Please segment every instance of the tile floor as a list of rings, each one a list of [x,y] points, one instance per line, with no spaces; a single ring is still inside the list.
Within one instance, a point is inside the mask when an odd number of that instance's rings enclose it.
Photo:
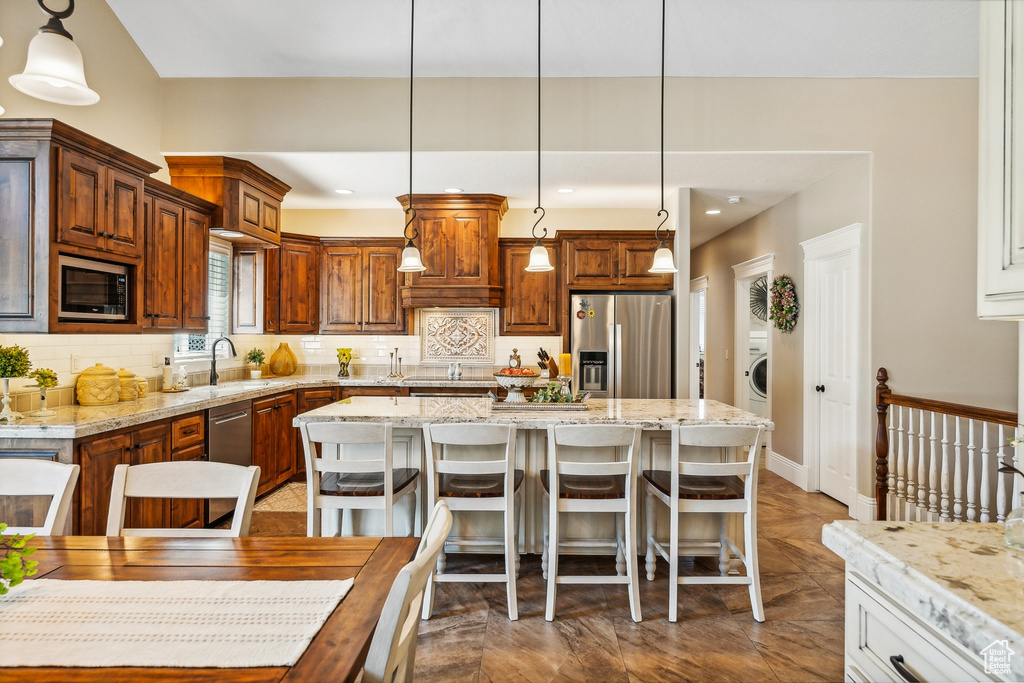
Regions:
[[[555,622],[544,621],[545,586],[538,556],[523,556],[518,584],[520,620],[508,621],[503,584],[439,583],[433,619],[421,622],[415,673],[417,681],[719,681],[843,681],[844,564],[820,543],[822,525],[847,516],[845,507],[821,494],[808,494],[767,470],[761,470],[758,505],[758,530],[763,599],[767,620],[759,624],[752,619],[746,586],[681,586],[679,622],[667,622],[667,566],[659,560],[656,581],[640,580],[644,621],[638,624],[631,621],[625,586],[560,585]],[[305,535],[304,484],[292,484],[261,500],[253,511],[252,535]],[[449,570],[487,571],[500,560],[497,556],[449,556]],[[614,571],[612,558],[563,556],[562,566],[578,565],[581,571]]]

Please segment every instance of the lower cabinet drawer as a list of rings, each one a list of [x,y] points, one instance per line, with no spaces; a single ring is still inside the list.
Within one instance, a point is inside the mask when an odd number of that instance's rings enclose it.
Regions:
[[[204,417],[200,414],[176,420],[172,424],[172,449],[177,449],[204,443]]]
[[[976,663],[958,645],[946,640],[885,595],[861,581],[857,575],[848,572],[846,584],[845,650],[847,679],[855,681],[892,681],[898,683],[915,679],[922,681],[975,681],[1000,679],[984,673],[980,662]],[[907,678],[897,667],[902,667],[912,678]]]

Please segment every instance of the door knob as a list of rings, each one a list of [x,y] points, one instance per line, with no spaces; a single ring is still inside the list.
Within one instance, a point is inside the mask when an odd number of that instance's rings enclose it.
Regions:
[[[825,389],[824,385],[816,385],[815,390],[822,393],[826,390]]]

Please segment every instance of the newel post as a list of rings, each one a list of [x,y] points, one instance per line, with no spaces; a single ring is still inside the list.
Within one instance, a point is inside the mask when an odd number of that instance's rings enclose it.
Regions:
[[[878,420],[876,432],[875,448],[876,454],[876,482],[875,486],[876,508],[876,520],[883,521],[887,519],[888,473],[888,463],[889,441],[887,426],[888,403],[886,399],[892,393],[887,384],[889,378],[886,370],[883,366],[877,371],[876,379],[878,383],[876,387],[876,408]]]

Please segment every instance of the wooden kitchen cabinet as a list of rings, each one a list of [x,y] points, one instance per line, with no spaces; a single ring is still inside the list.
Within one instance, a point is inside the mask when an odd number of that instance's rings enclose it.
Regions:
[[[277,332],[281,334],[306,333],[315,333],[319,331],[319,240],[314,237],[287,234],[281,237],[281,245],[278,251],[279,267],[279,287],[276,298],[279,314]]]
[[[338,386],[312,389],[301,389],[296,391],[296,415],[301,414],[335,402],[339,399],[340,390]],[[305,463],[304,446],[301,433],[298,429],[293,428],[296,434],[296,453],[295,474],[305,474]],[[317,447],[319,456],[319,444]]]
[[[294,393],[288,393],[253,401],[252,455],[253,463],[261,468],[260,483],[256,495],[261,495],[275,488],[294,474],[296,463],[296,430],[291,423],[296,414],[296,397]]]
[[[400,264],[403,242],[399,239],[385,240],[322,240],[320,272],[320,290],[321,294],[320,331],[326,333],[404,333],[407,329],[406,310],[399,304],[401,277],[397,269]]]
[[[60,171],[58,178],[58,205],[59,219],[56,232],[56,240],[61,243],[78,246],[98,251],[138,258],[141,254],[143,227],[143,183],[149,173],[125,171],[109,165],[105,159],[62,147],[59,149]]]
[[[515,335],[559,335],[558,305],[559,255],[557,242],[551,240],[545,244],[549,251],[549,257],[555,266],[554,270],[546,272],[528,272],[524,269],[529,263],[530,253],[535,243],[533,239],[505,239],[500,242],[501,271],[503,292],[500,313],[500,327],[502,334]]]
[[[215,206],[165,183],[148,178],[146,182],[145,235],[143,331],[205,332],[208,327],[208,268],[210,216]]]
[[[166,423],[138,429],[132,435],[133,441],[128,463],[130,466],[170,461],[170,427]],[[136,528],[162,528],[167,526],[168,518],[167,512],[168,500],[156,498],[130,498],[126,505],[125,526]]]
[[[414,195],[413,201],[417,214],[412,226],[420,232],[416,240],[426,271],[419,273],[406,273],[401,293],[402,307],[407,308],[430,306],[470,306],[497,307],[501,305],[501,287],[498,251],[498,238],[500,219],[508,208],[505,196],[482,195]],[[409,195],[397,198],[405,210],[409,205]]]
[[[77,494],[79,501],[74,527],[76,534],[105,536],[112,482],[115,466],[128,462],[132,444],[132,433],[122,433],[110,436],[101,436],[85,441],[76,447],[78,462],[81,468]]]
[[[673,274],[657,274],[648,272],[659,242],[646,232],[626,231],[579,231],[559,234],[564,257],[565,281],[569,287],[579,289],[666,290],[673,288]]]
[[[201,156],[189,157],[165,156],[172,185],[214,203],[217,207],[212,216],[211,227],[238,231],[261,242],[275,245],[279,244],[281,238],[280,207],[285,195],[292,188],[248,161],[222,156]]]
[[[0,264],[4,287],[0,289],[0,333],[138,333],[142,307],[142,285],[140,269],[144,223],[143,179],[160,167],[53,119],[1,119],[0,124],[0,185],[3,189],[3,219]],[[129,320],[113,323],[65,322],[58,319],[58,256],[63,254],[124,264],[129,272]]]

